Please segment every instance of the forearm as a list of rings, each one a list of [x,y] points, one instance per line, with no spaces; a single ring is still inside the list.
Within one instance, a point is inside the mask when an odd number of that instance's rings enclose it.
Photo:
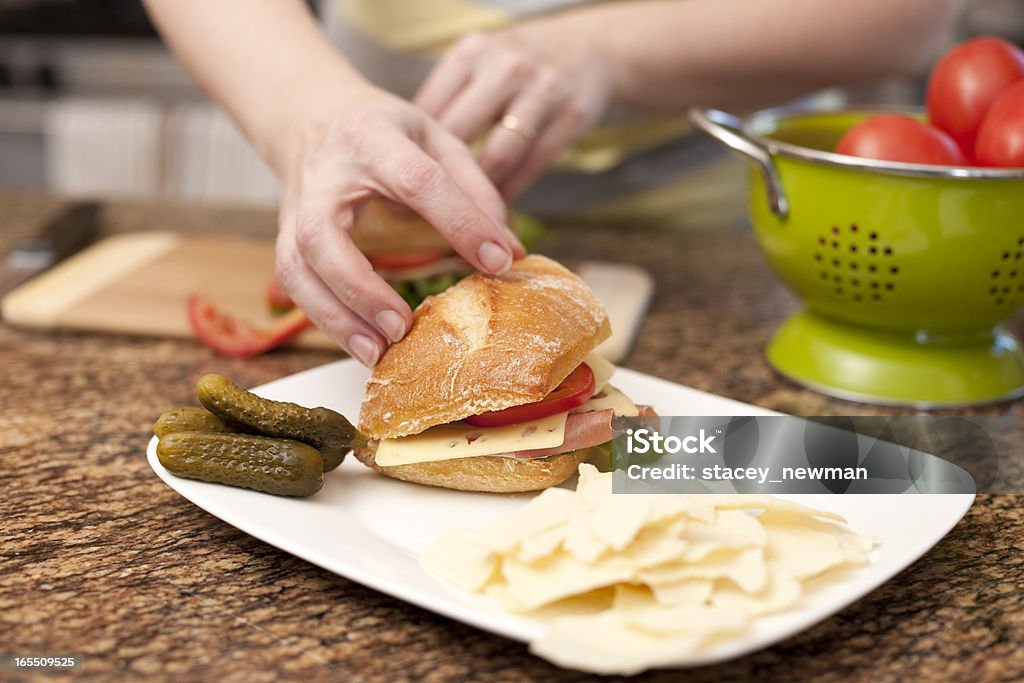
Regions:
[[[948,36],[960,9],[960,0],[903,0],[888,2],[865,0],[650,0],[643,2],[616,2],[564,13],[538,22],[539,29],[592,41],[613,71],[613,99],[619,104],[652,111],[681,111],[692,105],[757,106],[778,101],[827,86],[868,81],[886,76],[919,73]]]
[[[330,102],[344,99],[346,93],[365,88],[365,82],[328,41],[304,2],[296,0],[144,0],[149,13],[172,48],[206,92],[226,110],[280,176],[288,176],[296,162],[304,127],[312,126],[317,117],[317,111],[328,111]]]

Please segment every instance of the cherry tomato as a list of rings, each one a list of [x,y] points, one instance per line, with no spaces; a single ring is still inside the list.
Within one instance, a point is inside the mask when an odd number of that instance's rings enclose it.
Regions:
[[[851,127],[841,139],[836,148],[837,153],[866,158],[907,163],[942,165],[966,165],[966,159],[954,141],[942,131],[903,115],[886,114],[873,116]]]
[[[295,308],[278,318],[270,327],[258,328],[219,311],[212,303],[197,295],[192,295],[188,301],[188,313],[190,325],[197,338],[205,345],[223,356],[237,358],[251,357],[265,352],[276,347],[310,326],[311,322],[301,309]]]
[[[978,134],[976,146],[976,162],[982,166],[1009,167],[1024,167],[1024,81],[1012,86],[1001,95],[990,108],[983,121]]]
[[[929,80],[927,92],[927,109],[930,122],[951,136],[969,159],[973,159],[976,136],[986,112],[1004,89],[1024,77],[1024,52],[1009,42],[993,37],[985,36],[966,41],[948,51],[933,68]]]
[[[474,426],[483,427],[497,427],[540,419],[557,413],[566,412],[584,403],[593,395],[595,383],[593,372],[587,364],[582,363],[545,398],[537,402],[484,413],[466,418],[466,422]]]
[[[279,315],[292,309],[295,305],[289,297],[280,286],[275,277],[271,277],[268,283],[266,294],[266,302],[271,313],[275,315]]]
[[[435,262],[445,256],[446,252],[438,250],[388,250],[367,254],[367,258],[375,268],[391,270],[396,270],[416,267]]]

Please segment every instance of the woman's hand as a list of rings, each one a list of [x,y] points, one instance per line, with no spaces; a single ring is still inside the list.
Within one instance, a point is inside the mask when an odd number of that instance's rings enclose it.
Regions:
[[[550,165],[561,151],[582,136],[603,114],[611,91],[611,72],[602,56],[581,35],[573,35],[558,22],[541,20],[496,33],[467,35],[445,52],[416,95],[414,102],[467,144],[489,132],[479,154],[480,165],[509,201],[518,195]]]
[[[413,321],[408,305],[374,270],[349,237],[360,204],[375,196],[382,196],[409,207],[433,224],[465,259],[482,272],[500,273],[526,252],[506,224],[505,203],[463,143],[410,103],[367,85],[358,91],[346,88],[343,101],[326,94],[324,100],[338,100],[335,114],[320,115],[296,137],[295,169],[285,180],[276,251],[276,277],[291,297],[328,336],[365,365],[373,366],[390,343],[402,338]]]

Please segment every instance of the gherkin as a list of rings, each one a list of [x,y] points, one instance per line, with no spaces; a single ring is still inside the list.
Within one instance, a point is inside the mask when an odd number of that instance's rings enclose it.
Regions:
[[[306,444],[292,440],[242,434],[199,432],[178,432],[165,435],[157,445],[157,456],[162,465],[171,473],[181,477],[253,489],[258,491],[287,496],[308,496],[317,492],[323,485],[323,462],[320,452]]]
[[[325,472],[335,469],[353,447],[365,446],[367,439],[345,417],[325,407],[307,408],[293,403],[270,400],[241,389],[221,375],[207,374],[197,382],[198,399],[206,409],[227,423],[240,425],[246,430],[269,436],[291,439],[305,443],[321,452]]]

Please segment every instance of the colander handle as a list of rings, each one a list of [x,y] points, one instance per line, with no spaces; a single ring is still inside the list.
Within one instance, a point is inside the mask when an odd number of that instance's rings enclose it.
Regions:
[[[772,212],[781,219],[787,218],[789,211],[788,201],[783,191],[780,178],[769,151],[742,131],[742,122],[737,116],[719,110],[694,107],[689,110],[689,120],[697,128],[719,141],[739,156],[753,163],[761,173],[766,189],[769,206]]]

